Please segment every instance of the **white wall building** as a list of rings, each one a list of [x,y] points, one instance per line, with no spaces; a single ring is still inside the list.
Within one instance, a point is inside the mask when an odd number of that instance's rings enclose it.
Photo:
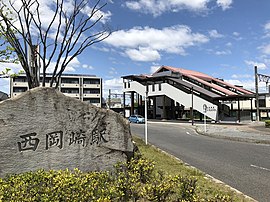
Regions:
[[[63,74],[60,80],[59,87],[58,85],[58,90],[67,96],[76,98],[81,100],[95,105],[96,106],[101,107],[102,101],[102,79],[93,75],[68,74]],[[18,76],[10,79],[10,94],[11,98],[16,96],[28,90],[28,85],[26,77],[26,75],[20,75]],[[48,87],[51,76],[50,74],[46,75],[46,82],[45,86]],[[42,79],[42,75],[40,80],[41,81]]]

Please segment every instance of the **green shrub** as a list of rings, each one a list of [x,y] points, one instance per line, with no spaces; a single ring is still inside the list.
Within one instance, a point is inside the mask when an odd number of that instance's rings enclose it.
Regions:
[[[47,202],[54,201],[77,202],[95,201],[100,202],[121,201],[155,201],[159,202],[168,201],[188,201],[231,202],[230,196],[222,196],[218,195],[213,198],[199,198],[196,194],[196,179],[192,178],[177,176],[169,176],[160,171],[157,171],[154,167],[154,162],[143,158],[136,158],[126,163],[118,163],[112,171],[94,172],[84,173],[75,168],[73,171],[67,170],[56,171],[52,170],[49,171],[41,170],[19,174],[10,175],[0,180],[0,202],[20,201],[18,202],[42,201]]]
[[[266,128],[270,128],[270,120],[265,120],[265,126]]]
[[[169,200],[171,195],[174,193],[175,193],[174,190],[175,188],[172,177],[169,176],[167,177],[166,178],[162,172],[156,172],[154,176],[153,181],[148,183],[143,186],[142,191],[142,197],[150,201],[164,202]]]
[[[177,201],[196,201],[197,197],[196,196],[195,190],[196,192],[196,187],[197,179],[184,177],[179,176],[175,176],[173,180],[177,189],[176,191],[177,195]]]

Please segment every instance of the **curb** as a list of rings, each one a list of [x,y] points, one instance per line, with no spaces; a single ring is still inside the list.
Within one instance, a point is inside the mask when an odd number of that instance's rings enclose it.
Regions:
[[[198,128],[193,129],[195,130],[197,134],[201,134],[200,135],[209,137],[218,139],[222,139],[234,141],[241,142],[251,143],[262,144],[270,144],[270,140],[262,140],[246,138],[236,137],[227,136],[221,135],[217,135],[210,133],[204,133],[203,131],[199,131]]]

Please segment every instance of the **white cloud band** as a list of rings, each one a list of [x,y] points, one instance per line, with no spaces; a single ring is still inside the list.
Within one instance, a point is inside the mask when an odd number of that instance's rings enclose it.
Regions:
[[[188,26],[180,25],[176,25],[178,26],[166,27],[162,29],[158,29],[147,27],[135,27],[129,30],[120,30],[115,32],[108,38],[104,42],[114,47],[122,49],[125,54],[131,59],[135,61],[155,61],[159,60],[161,56],[161,52],[178,54],[182,55],[186,55],[186,49],[189,47],[196,46],[208,42],[209,40],[205,35],[198,33],[194,33]]]

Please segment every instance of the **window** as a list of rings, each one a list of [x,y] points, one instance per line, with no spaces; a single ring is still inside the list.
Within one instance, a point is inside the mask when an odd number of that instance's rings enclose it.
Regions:
[[[90,99],[89,102],[92,103],[100,103],[100,99],[98,98],[92,98],[94,99]]]
[[[84,89],[83,92],[85,94],[100,94],[100,89]]]
[[[67,88],[62,88],[61,91],[63,93],[77,94],[79,93],[79,89],[67,89],[69,88],[65,89]]]
[[[16,77],[12,80],[15,82],[27,82],[26,78],[24,77]]]
[[[83,84],[100,84],[100,79],[84,79],[83,82]]]
[[[62,78],[61,83],[74,84],[79,84],[79,79],[77,78]]]
[[[27,91],[27,87],[17,87],[13,89],[13,92],[23,92]]]
[[[259,107],[266,107],[266,103],[265,99],[259,99]]]

